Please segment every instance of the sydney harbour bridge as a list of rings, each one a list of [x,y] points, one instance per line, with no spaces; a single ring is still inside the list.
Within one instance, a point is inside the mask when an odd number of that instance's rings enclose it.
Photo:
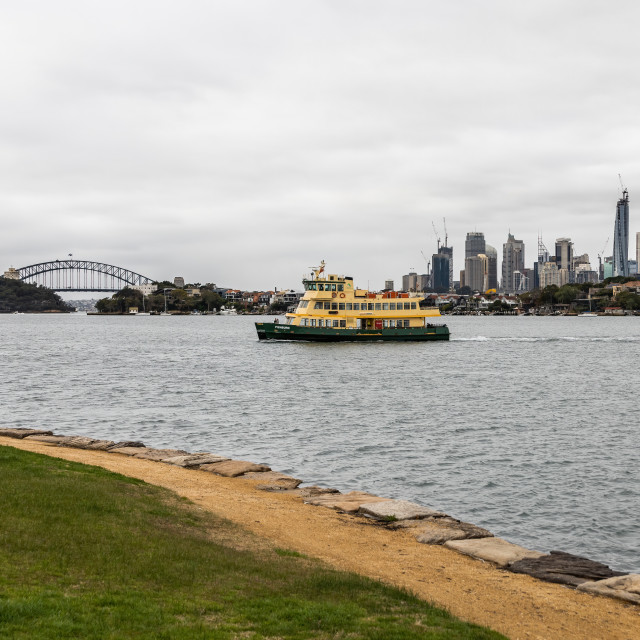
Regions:
[[[68,259],[45,262],[30,265],[16,269],[11,269],[5,275],[31,283],[38,284],[56,291],[113,292],[128,286],[151,284],[155,280],[125,268],[99,262],[86,260],[77,260],[70,257]]]

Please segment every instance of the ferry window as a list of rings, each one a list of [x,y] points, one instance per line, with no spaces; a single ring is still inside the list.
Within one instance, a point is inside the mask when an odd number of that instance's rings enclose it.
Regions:
[[[331,287],[331,291],[336,291],[336,284],[333,284],[333,283],[329,286]]]
[[[340,310],[345,310],[345,303],[339,303],[338,308]]]
[[[404,304],[404,308],[405,310],[409,310],[411,305],[410,304],[405,302]]]
[[[335,319],[333,321],[333,326],[335,327],[339,327],[339,320]]]
[[[315,308],[318,309],[322,309],[323,307],[323,302],[315,302]]]
[[[353,303],[353,310],[358,311],[360,310],[360,303]]]
[[[375,310],[379,311],[380,309],[381,311],[381,303],[375,303]]]
[[[309,286],[309,289],[314,291],[317,290],[317,285],[315,283],[311,283]]]
[[[372,303],[368,303],[368,310],[373,311],[374,309],[374,304]]]
[[[318,283],[318,290],[320,291],[324,291],[324,284],[320,283]]]
[[[389,310],[389,303],[382,303],[382,310]]]
[[[352,310],[352,305],[353,307],[352,303],[346,303],[346,310]]]
[[[342,320],[338,321],[340,322],[340,327],[342,328],[346,328],[346,320]]]
[[[324,309],[326,310],[330,310],[331,308],[331,303],[327,302],[324,302]]]
[[[324,325],[324,323],[323,319],[318,319],[318,327],[323,327]]]
[[[414,310],[416,309],[416,304],[417,303],[413,302],[411,304],[411,309],[415,309]]]
[[[311,319],[311,326],[314,327],[316,326],[316,319]]]
[[[396,309],[396,303],[390,303],[389,305],[389,309],[395,311]]]
[[[344,287],[344,285],[342,284],[338,284],[337,287],[338,287],[338,291],[343,291]]]
[[[410,326],[410,321],[407,319],[405,319],[404,322],[404,327],[407,328]]]
[[[338,304],[336,303],[331,303],[331,310],[338,310]]]

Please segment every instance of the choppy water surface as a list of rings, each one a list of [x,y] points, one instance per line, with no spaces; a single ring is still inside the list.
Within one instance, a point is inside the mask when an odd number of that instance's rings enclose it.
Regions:
[[[258,343],[251,317],[118,317],[1,315],[2,426],[46,427],[62,433],[144,441],[148,445],[209,451],[264,462],[314,483],[413,500],[486,527],[509,540],[542,550],[560,549],[590,556],[621,570],[640,571],[640,486],[637,393],[640,318],[569,318],[447,317],[453,335],[450,343],[348,344]]]

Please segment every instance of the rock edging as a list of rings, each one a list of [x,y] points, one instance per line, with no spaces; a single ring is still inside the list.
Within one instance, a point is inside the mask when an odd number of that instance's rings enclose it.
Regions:
[[[472,524],[460,521],[444,513],[404,500],[390,499],[355,490],[343,495],[339,490],[312,486],[300,488],[301,480],[272,470],[268,465],[239,460],[234,460],[209,452],[190,453],[182,450],[146,447],[141,441],[113,441],[74,435],[69,436],[57,435],[49,430],[22,428],[0,428],[0,436],[21,439],[30,439],[54,446],[99,450],[216,474],[225,477],[243,477],[250,480],[265,481],[256,485],[259,490],[286,492],[300,497],[306,504],[333,509],[358,517],[366,518],[393,530],[404,529],[412,533],[417,541],[424,544],[437,544],[516,573],[524,573],[541,580],[563,584],[587,593],[602,595],[640,605],[640,574],[625,574],[611,570],[607,565],[565,552],[552,551],[548,554],[528,549],[496,537],[487,530]]]

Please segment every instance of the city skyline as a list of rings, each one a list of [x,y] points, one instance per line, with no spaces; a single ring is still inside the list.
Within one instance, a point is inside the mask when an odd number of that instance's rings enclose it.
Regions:
[[[438,245],[432,228],[454,248],[454,281],[464,267],[465,233],[478,229],[500,256],[509,231],[534,253],[539,232],[550,246],[559,237],[571,237],[575,247],[595,260],[608,236],[613,244],[612,206],[619,197],[618,173],[631,193],[631,236],[640,230],[633,220],[633,199],[640,176],[637,60],[640,42],[630,37],[612,48],[610,35],[640,23],[640,6],[628,1],[588,8],[576,0],[525,5],[498,0],[435,4],[409,0],[403,4],[288,0],[166,4],[140,0],[135,9],[121,0],[104,5],[37,1],[7,6],[3,12],[0,75],[4,93],[0,123],[1,211],[0,258],[3,270],[69,255],[121,265],[150,276],[223,283],[242,288],[298,288],[302,274],[324,258],[330,271],[353,275],[361,284],[382,287],[386,278],[398,280],[412,268],[420,274]]]
[[[427,272],[413,269],[407,274],[385,279],[384,285],[371,285],[371,289],[386,289],[389,282],[395,282],[397,290],[421,290],[428,287],[445,290],[444,281],[448,281],[450,290],[454,282],[464,286],[471,286],[472,290],[482,290],[477,270],[479,266],[475,259],[469,266],[468,261],[482,255],[486,289],[495,289],[507,293],[514,293],[534,288],[538,278],[534,273],[540,258],[540,243],[545,239],[539,234],[537,255],[530,249],[530,261],[527,265],[526,244],[508,231],[507,241],[502,245],[502,262],[498,258],[497,250],[487,243],[482,231],[467,232],[463,251],[456,252],[452,242],[446,247],[439,243],[437,253],[432,255],[428,267],[433,280],[426,277]],[[559,237],[554,241],[555,253],[545,249],[544,263],[550,259],[568,273],[558,281],[556,276],[549,281],[544,279],[540,286],[569,283],[569,276],[575,258],[587,260],[592,269],[584,275],[599,271],[598,257],[605,261],[605,278],[615,274],[613,252],[609,255],[610,242],[606,244],[607,251],[595,257],[586,253],[574,255],[574,243],[570,237]],[[623,198],[616,204],[615,229],[619,228],[619,218],[622,202],[627,224],[629,217],[629,206],[628,193],[625,188]],[[460,256],[462,252],[464,269],[452,272],[448,259],[451,254]],[[281,287],[238,287],[242,290],[266,290],[299,289],[297,285]],[[635,236],[635,246],[629,248],[628,255],[640,257],[640,231]],[[184,281],[184,276],[158,276],[159,279]],[[63,299],[78,297],[78,293],[62,292]],[[192,283],[205,283],[213,280],[198,278],[186,281]],[[470,280],[464,273],[470,265],[474,272]],[[497,277],[498,265],[502,268],[502,277]],[[527,286],[521,286],[521,277],[526,279]],[[640,260],[636,260],[635,269],[640,264]],[[88,293],[83,295],[88,298],[94,297]],[[627,233],[627,243],[631,240]],[[237,288],[233,282],[230,287]],[[422,251],[425,262],[427,257]]]

